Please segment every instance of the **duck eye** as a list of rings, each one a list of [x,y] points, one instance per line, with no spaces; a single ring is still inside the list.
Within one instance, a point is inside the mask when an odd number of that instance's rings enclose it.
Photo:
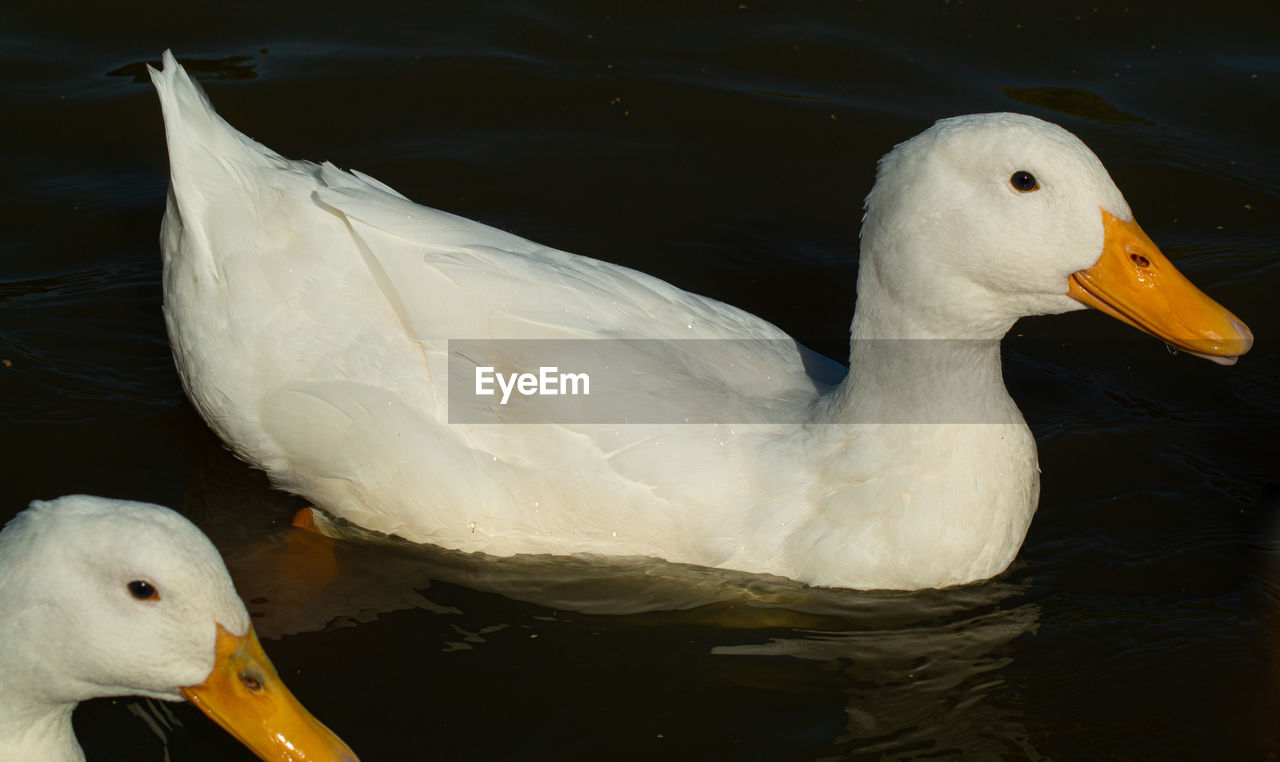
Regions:
[[[159,600],[159,594],[155,587],[146,581],[140,580],[135,580],[128,583],[127,587],[130,593],[135,599],[142,600]]]
[[[1029,192],[1037,190],[1039,187],[1037,180],[1031,173],[1024,171],[1016,171],[1010,178],[1010,184],[1017,190],[1021,192]]]

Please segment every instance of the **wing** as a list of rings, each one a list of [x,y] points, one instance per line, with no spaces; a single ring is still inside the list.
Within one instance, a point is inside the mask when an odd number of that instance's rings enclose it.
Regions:
[[[799,345],[777,327],[736,307],[688,292],[635,270],[545,247],[479,223],[413,203],[374,180],[325,165],[320,168],[325,186],[311,194],[316,203],[341,218],[374,281],[399,317],[408,337],[437,352],[450,340],[558,340],[605,339],[630,341],[630,347],[613,346],[622,355],[611,358],[613,365],[625,365],[637,392],[680,403],[680,410],[698,409],[698,402],[732,405],[729,417],[745,415],[752,406],[805,404],[845,376],[843,367]]]

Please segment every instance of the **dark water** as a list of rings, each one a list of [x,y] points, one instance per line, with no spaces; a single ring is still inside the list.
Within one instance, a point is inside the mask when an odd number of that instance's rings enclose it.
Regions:
[[[1096,3],[1066,10],[1015,3],[746,3],[279,3],[271,5],[50,3],[0,9],[0,195],[0,517],[12,516],[30,500],[81,491],[165,503],[196,519],[222,548],[281,672],[301,699],[368,759],[1273,759],[1280,751],[1280,483],[1277,461],[1277,330],[1280,72],[1280,12],[1271,4]],[[859,211],[878,156],[943,115],[1013,109],[1056,120],[1089,142],[1110,169],[1145,228],[1190,277],[1249,323],[1259,341],[1235,369],[1179,356],[1094,312],[1020,322],[1006,348],[1006,380],[1036,429],[1044,477],[1041,506],[1017,565],[1001,580],[964,589],[899,596],[814,590],[773,580],[647,562],[493,561],[437,551],[348,543],[334,547],[328,570],[286,575],[318,540],[284,528],[297,500],[268,490],[262,477],[227,454],[183,399],[161,321],[157,233],[168,175],[158,105],[141,68],[172,46],[233,124],[282,153],[361,169],[417,200],[503,227],[540,242],[631,266],[762,314],[816,349],[842,357],[853,303]],[[192,708],[128,699],[89,703],[76,714],[81,739],[92,760],[224,760],[248,755]]]

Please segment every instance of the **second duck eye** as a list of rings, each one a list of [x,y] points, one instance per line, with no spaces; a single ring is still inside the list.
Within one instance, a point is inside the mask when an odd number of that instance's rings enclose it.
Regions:
[[[1010,183],[1012,187],[1021,192],[1030,192],[1038,189],[1039,185],[1035,177],[1030,173],[1026,171],[1017,171],[1012,174],[1010,178]]]
[[[143,580],[135,580],[128,583],[127,587],[130,593],[135,599],[142,600],[159,600],[159,591],[151,584]]]

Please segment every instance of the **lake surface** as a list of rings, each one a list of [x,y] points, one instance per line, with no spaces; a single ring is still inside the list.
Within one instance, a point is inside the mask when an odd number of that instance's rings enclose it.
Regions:
[[[746,3],[274,3],[269,10],[247,4],[25,3],[0,9],[0,157],[7,179],[0,191],[0,519],[35,499],[82,492],[170,504],[198,522],[222,549],[276,664],[296,695],[367,759],[1273,759],[1280,755],[1280,492],[1276,291],[1280,284],[1279,5],[1126,2],[1064,10],[1011,2]],[[184,399],[162,325],[158,241],[168,174],[159,108],[143,67],[171,46],[233,125],[284,154],[363,170],[412,198],[568,250],[627,265],[761,314],[822,353],[844,360],[854,299],[859,215],[879,156],[945,115],[1013,109],[1056,121],[1081,136],[1105,162],[1148,233],[1189,277],[1253,327],[1257,346],[1233,369],[1170,353],[1157,341],[1094,312],[1021,321],[1005,344],[1005,378],[1039,439],[1043,486],[1039,511],[1016,565],[999,580],[960,589],[899,595],[809,589],[785,581],[639,560],[487,559],[401,545],[330,542],[328,572],[296,571],[323,540],[287,528],[300,504],[226,452]],[[250,755],[191,707],[128,699],[87,703],[75,721],[90,760],[245,760]]]

